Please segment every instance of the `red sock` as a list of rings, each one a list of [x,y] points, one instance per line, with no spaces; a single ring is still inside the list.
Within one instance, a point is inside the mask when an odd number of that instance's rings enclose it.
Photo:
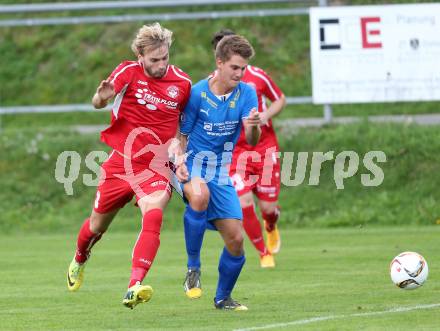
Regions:
[[[252,243],[259,252],[260,256],[267,254],[267,250],[265,244],[262,232],[262,228],[260,223],[255,212],[254,206],[252,205],[242,209],[243,213],[243,226],[248,236]]]
[[[277,206],[272,214],[267,214],[263,212],[262,215],[263,218],[266,222],[266,230],[269,232],[273,231],[278,220],[280,215],[280,208],[281,207]]]
[[[151,266],[158,250],[160,243],[160,229],[161,229],[163,213],[161,209],[152,209],[144,214],[142,221],[142,229],[133,250],[132,261],[132,270],[128,288],[132,286],[138,282],[142,282]]]
[[[75,255],[75,259],[78,263],[82,263],[86,262],[89,257],[91,252],[91,248],[93,247],[95,243],[101,239],[103,233],[93,233],[90,229],[90,220],[88,217],[84,222],[79,232],[77,240],[77,249]]]

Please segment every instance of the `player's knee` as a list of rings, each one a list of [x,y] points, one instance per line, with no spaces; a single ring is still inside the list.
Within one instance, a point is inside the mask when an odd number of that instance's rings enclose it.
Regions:
[[[228,241],[227,246],[228,249],[231,253],[232,254],[236,256],[242,255],[243,251],[243,244],[244,240],[242,235],[241,232],[230,236],[230,237]]]
[[[266,202],[260,201],[259,206],[262,213],[267,214],[278,214],[280,211],[279,204],[278,206],[277,202]]]
[[[252,193],[249,192],[241,196],[240,197],[240,202],[241,208],[245,208],[250,206],[254,204]]]
[[[275,205],[267,205],[264,207],[265,206],[260,206],[263,219],[271,223],[275,223],[279,218],[280,214],[280,210],[279,206]]]
[[[276,207],[271,206],[267,206],[268,205],[264,206],[260,206],[261,212],[261,213],[266,215],[270,215],[275,213]]]
[[[189,202],[192,209],[199,211],[205,210],[207,209],[210,197],[210,193],[207,185],[201,178],[196,178],[191,180],[186,189],[185,194]]]
[[[100,214],[93,212],[92,213],[90,217],[90,230],[94,233],[101,233],[105,232],[108,228],[113,218],[114,217],[104,214]]]
[[[190,201],[190,205],[193,210],[199,211],[203,211],[207,209],[208,207],[209,200],[202,196],[194,196]]]

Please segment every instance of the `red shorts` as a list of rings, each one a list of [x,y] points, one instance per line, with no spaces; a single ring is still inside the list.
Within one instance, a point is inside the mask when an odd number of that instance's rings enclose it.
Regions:
[[[239,196],[251,191],[261,200],[270,202],[278,200],[280,189],[280,167],[277,148],[273,147],[263,151],[252,151],[236,150],[234,151],[229,173],[235,188]]]
[[[126,204],[132,200],[135,195],[137,201],[145,196],[158,191],[164,191],[171,196],[171,187],[168,178],[150,170],[144,163],[137,163],[125,158],[117,152],[113,151],[108,159],[101,165],[101,176],[96,195],[94,206],[94,210],[99,213],[106,213],[121,208]]]

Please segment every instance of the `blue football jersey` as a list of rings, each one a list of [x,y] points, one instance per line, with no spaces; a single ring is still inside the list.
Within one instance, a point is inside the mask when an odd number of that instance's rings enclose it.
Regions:
[[[247,118],[252,109],[258,109],[258,100],[255,90],[247,84],[240,82],[225,101],[222,101],[210,91],[208,82],[209,78],[207,78],[194,85],[191,90],[191,95],[182,116],[180,128],[181,133],[189,136],[187,151],[190,152],[188,160],[198,159],[202,160],[208,158],[208,163],[214,163],[218,166],[224,165],[226,160],[221,160],[225,151],[230,153],[238,139],[242,126],[243,120]]]

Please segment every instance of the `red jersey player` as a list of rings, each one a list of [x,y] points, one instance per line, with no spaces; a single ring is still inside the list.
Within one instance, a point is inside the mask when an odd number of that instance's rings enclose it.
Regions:
[[[279,252],[281,243],[278,229],[276,224],[279,218],[280,210],[278,203],[278,199],[280,188],[280,167],[278,159],[279,146],[271,119],[281,111],[285,105],[285,96],[269,75],[259,68],[248,65],[244,75],[242,81],[254,87],[257,93],[262,129],[261,137],[256,147],[247,144],[242,131],[239,139],[234,149],[230,170],[230,174],[239,197],[243,213],[243,226],[248,236],[260,255],[260,265],[264,268],[275,266],[273,255]],[[264,241],[261,226],[255,211],[253,195],[257,198],[264,222],[267,238],[267,248]],[[214,49],[219,41],[225,36],[235,34],[232,30],[221,30],[213,36],[212,43]],[[271,101],[270,107],[266,106],[266,98]]]
[[[79,232],[76,253],[68,269],[67,280],[69,291],[77,291],[82,284],[85,264],[89,257],[92,247],[102,236],[119,210],[135,196],[142,215],[142,228],[134,247],[132,257],[132,270],[127,292],[123,300],[124,305],[131,308],[150,299],[153,292],[152,287],[141,284],[153,262],[160,244],[159,238],[162,221],[163,210],[169,201],[171,193],[169,174],[168,148],[177,131],[180,116],[190,95],[191,82],[188,76],[178,68],[168,63],[172,32],[156,24],[141,27],[132,43],[132,49],[137,57],[137,61],[126,61],[117,66],[108,78],[100,83],[92,101],[95,108],[103,108],[115,96],[110,127],[101,133],[101,139],[114,150],[103,164],[101,170],[101,177],[91,215],[84,222]]]

